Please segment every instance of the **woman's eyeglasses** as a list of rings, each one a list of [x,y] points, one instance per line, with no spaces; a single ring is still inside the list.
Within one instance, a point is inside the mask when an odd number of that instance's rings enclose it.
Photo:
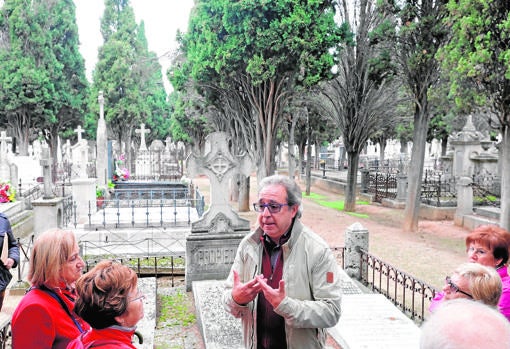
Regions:
[[[453,293],[457,293],[457,292],[465,295],[469,297],[469,298],[473,298],[474,297],[470,294],[464,291],[463,291],[453,282],[452,281],[450,276],[446,276],[445,280],[450,289]]]
[[[145,295],[139,291],[138,292],[136,297],[129,300],[129,302],[133,302],[137,300],[141,300],[145,299]]]

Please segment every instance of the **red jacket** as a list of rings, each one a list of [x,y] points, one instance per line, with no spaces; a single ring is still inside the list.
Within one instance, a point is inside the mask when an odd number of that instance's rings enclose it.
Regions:
[[[13,313],[11,325],[12,331],[12,349],[50,349],[65,349],[70,341],[80,335],[80,331],[75,323],[60,303],[47,292],[39,289],[33,289],[24,296]],[[74,306],[74,298],[69,291],[59,292],[59,296],[65,303],[72,313]],[[72,314],[79,323],[83,330],[87,330],[91,327],[73,312]]]
[[[108,349],[137,349],[132,343],[132,337],[134,334],[135,330],[128,330],[118,326],[113,326],[103,329],[93,329],[72,341],[68,344],[67,349],[95,348]]]

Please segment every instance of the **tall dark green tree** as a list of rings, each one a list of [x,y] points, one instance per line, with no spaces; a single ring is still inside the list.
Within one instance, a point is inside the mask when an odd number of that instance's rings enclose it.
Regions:
[[[345,35],[344,28],[339,28],[335,23],[333,1],[326,0],[309,2],[277,0],[269,1],[250,0],[246,1],[214,0],[212,1],[196,1],[190,18],[189,31],[182,37],[181,48],[187,59],[172,72],[172,81],[178,89],[181,82],[191,81],[205,93],[212,87],[219,91],[233,91],[240,96],[240,101],[247,101],[250,106],[249,116],[255,133],[255,138],[251,140],[258,166],[258,176],[263,177],[273,173],[275,169],[276,136],[283,119],[282,112],[297,85],[311,86],[330,76],[334,58],[330,51],[341,43]],[[217,102],[226,98],[215,98]]]
[[[76,24],[75,6],[73,0],[57,0],[53,5],[50,12],[53,23],[50,28],[53,52],[57,61],[60,65],[60,70],[52,72],[52,81],[55,87],[53,98],[55,117],[47,119],[43,126],[49,136],[50,140],[53,158],[56,158],[58,136],[67,136],[74,135],[73,130],[77,125],[82,125],[87,106],[88,83],[86,79],[84,61],[79,51],[79,45],[78,28]]]
[[[510,9],[508,1],[504,0],[487,1],[477,0],[467,0],[462,2],[448,1],[448,10],[449,16],[444,23],[452,29],[452,38],[438,56],[442,61],[446,70],[450,72],[451,86],[451,92],[457,99],[459,105],[468,103],[482,106],[498,119],[500,131],[503,137],[501,144],[501,203],[500,226],[506,229],[510,229],[510,82]],[[472,87],[473,93],[466,94],[466,84]]]
[[[17,140],[19,153],[23,155],[27,155],[30,136],[43,129],[55,149],[57,135],[74,127],[80,121],[79,117],[83,109],[83,97],[87,87],[84,72],[83,60],[78,51],[78,35],[75,19],[75,8],[72,0],[46,1],[6,0],[1,10],[0,21],[0,29],[2,41],[0,48],[0,103],[0,115],[4,122],[12,129]]]
[[[148,51],[143,25],[137,25],[133,10],[128,0],[106,0],[104,13],[101,19],[101,32],[104,43],[99,49],[98,60],[93,75],[93,83],[90,101],[91,112],[87,117],[87,124],[89,129],[94,130],[97,123],[99,109],[97,99],[99,91],[103,91],[105,103],[105,117],[108,127],[109,137],[115,139],[125,148],[120,150],[125,153],[128,165],[132,163],[130,148],[134,135],[134,130],[143,122],[153,127],[156,134],[162,137],[166,135],[158,123],[166,122],[167,109],[161,70],[155,54]]]

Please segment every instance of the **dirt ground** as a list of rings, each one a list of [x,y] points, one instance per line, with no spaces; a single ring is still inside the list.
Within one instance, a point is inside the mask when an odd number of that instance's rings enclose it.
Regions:
[[[339,247],[344,246],[344,236],[346,229],[354,223],[358,222],[369,231],[369,252],[386,262],[411,275],[437,288],[442,288],[444,283],[444,277],[460,264],[466,261],[464,239],[469,230],[454,225],[452,221],[438,221],[420,220],[418,232],[406,232],[402,230],[401,225],[404,210],[388,208],[375,204],[356,206],[357,213],[362,213],[368,217],[362,218],[320,205],[312,199],[305,196],[303,200],[303,211],[302,222],[321,236],[333,247]],[[198,186],[204,197],[207,205],[210,201],[209,180],[202,176],[193,179],[193,183]],[[340,194],[320,189],[312,186],[311,192],[325,197],[327,201],[337,201],[345,199]],[[247,218],[254,227],[256,219],[256,212],[239,212],[240,217]],[[250,198],[250,203],[256,201],[256,179],[252,176]],[[330,339],[327,344],[334,348],[339,348]],[[237,211],[237,203],[232,203],[233,208]]]

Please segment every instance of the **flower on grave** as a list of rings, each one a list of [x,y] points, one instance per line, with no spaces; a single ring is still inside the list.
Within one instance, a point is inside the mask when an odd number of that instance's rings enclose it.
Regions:
[[[0,203],[12,202],[15,201],[16,194],[16,190],[12,187],[9,181],[0,181]]]
[[[125,157],[124,154],[121,154],[118,159],[115,163],[115,170],[113,176],[113,181],[122,181],[126,180],[130,177],[130,173],[128,169],[124,166]]]
[[[130,176],[129,170],[125,167],[119,168],[118,166],[113,176],[113,180],[115,181],[122,180],[127,180]]]

